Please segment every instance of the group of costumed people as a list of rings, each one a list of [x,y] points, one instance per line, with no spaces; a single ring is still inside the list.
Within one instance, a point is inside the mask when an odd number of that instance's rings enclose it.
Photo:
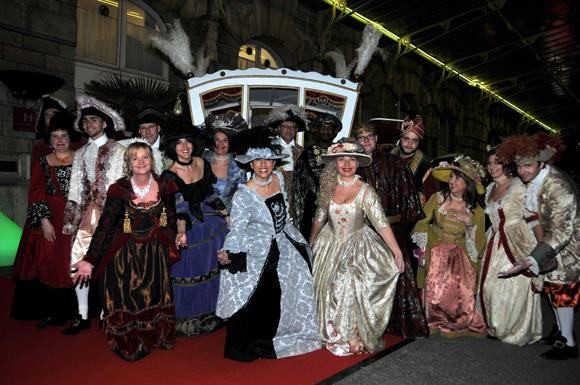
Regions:
[[[79,99],[76,117],[61,106],[43,120],[42,134],[49,147],[33,161],[27,223],[12,272],[17,281],[11,317],[24,320],[39,319],[37,328],[70,324],[62,333],[70,336],[90,328],[89,306],[101,314],[102,328],[110,349],[125,361],[137,361],[157,349],[173,349],[177,337],[196,337],[226,326],[225,358],[247,362],[262,358],[284,358],[324,348],[338,356],[377,352],[384,348],[384,333],[415,339],[438,333],[447,338],[490,336],[510,344],[523,345],[539,341],[554,346],[541,356],[550,359],[577,358],[578,352],[571,327],[580,289],[580,224],[578,186],[553,164],[563,152],[561,142],[543,134],[510,138],[488,153],[487,170],[494,181],[484,190],[484,168],[476,161],[464,156],[433,166],[418,147],[426,131],[420,116],[404,119],[399,146],[389,151],[378,149],[376,129],[368,123],[353,127],[351,137],[334,141],[343,124],[333,114],[320,114],[309,124],[305,109],[289,104],[272,109],[263,126],[249,129],[243,118],[234,112],[208,117],[200,128],[183,118],[169,118],[151,107],[140,112],[132,125],[139,138],[116,142],[112,135],[125,127],[122,119],[101,101],[86,97]],[[541,338],[540,291],[549,293],[556,320],[551,334]],[[315,144],[303,148],[296,143],[296,133],[311,126],[318,134]],[[82,133],[89,138],[75,153],[70,145]],[[89,287],[97,289],[101,303],[89,301]],[[45,98],[45,110],[55,106],[53,99]],[[44,299],[36,308],[29,300],[36,297]],[[509,166],[515,162],[519,179]],[[491,223],[486,235],[485,214]]]

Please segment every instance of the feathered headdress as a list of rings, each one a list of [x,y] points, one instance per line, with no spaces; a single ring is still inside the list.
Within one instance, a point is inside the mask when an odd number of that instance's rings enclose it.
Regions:
[[[551,164],[559,161],[566,147],[562,140],[554,138],[553,136],[543,132],[531,136],[526,134],[507,138],[502,138],[502,142],[497,149],[496,155],[507,164],[514,162],[519,163],[524,163],[537,161],[542,162],[546,162]]]
[[[116,111],[109,107],[103,102],[95,98],[85,95],[78,97],[77,102],[78,112],[74,126],[77,131],[83,132],[81,120],[84,116],[91,115],[97,116],[104,120],[107,124],[107,129],[118,131],[123,131],[125,128],[124,120]]]
[[[304,131],[308,130],[308,120],[306,112],[304,108],[294,105],[283,105],[272,110],[271,109],[269,113],[265,123],[269,128],[275,129],[281,124],[286,121],[294,122],[298,127],[298,131]]]
[[[242,131],[235,135],[232,140],[234,144],[234,152],[238,154],[236,157],[236,161],[243,163],[248,163],[253,160],[262,158],[265,159],[282,159],[289,156],[281,153],[281,147],[278,139],[272,137],[272,132],[266,127],[256,127],[254,128]]]
[[[228,113],[217,115],[210,115],[205,119],[204,123],[207,136],[211,139],[216,132],[221,132],[228,136],[230,139],[239,132],[248,129],[248,125],[247,123],[240,114],[233,112],[226,112]]]

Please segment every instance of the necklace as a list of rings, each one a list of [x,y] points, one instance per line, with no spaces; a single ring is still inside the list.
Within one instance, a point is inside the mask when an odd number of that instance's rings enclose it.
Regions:
[[[256,177],[255,173],[252,177],[253,181],[258,185],[261,186],[265,186],[271,183],[272,181],[272,175],[269,176],[268,180],[262,182],[257,180]]]
[[[143,199],[145,195],[149,192],[151,186],[152,180],[152,176],[150,173],[150,178],[147,186],[143,189],[139,189],[136,185],[134,181],[133,177],[131,177],[131,182],[134,193],[141,198],[141,202],[143,202]]]
[[[192,156],[188,162],[182,162],[178,159],[176,160],[179,165],[183,166],[187,166],[191,165],[193,161],[193,157]]]
[[[345,182],[340,179],[340,175],[338,175],[337,178],[338,183],[343,186],[346,187],[348,187],[354,185],[360,177],[357,175],[350,181],[349,182]]]
[[[452,200],[459,202],[463,202],[463,198],[461,197],[462,198],[457,198],[451,194],[449,194]]]
[[[502,184],[498,183],[501,182],[507,179],[507,176],[503,175],[503,176],[496,178],[494,178],[494,180],[496,184],[496,188],[499,188],[507,184],[508,182]]]
[[[58,162],[62,165],[70,160],[69,159],[70,152],[68,152],[67,156],[63,157],[65,158],[60,158],[56,155],[56,151],[55,153],[55,157]]]
[[[229,159],[229,154],[228,154],[221,156],[214,153],[213,157],[215,161],[222,162],[228,161]]]

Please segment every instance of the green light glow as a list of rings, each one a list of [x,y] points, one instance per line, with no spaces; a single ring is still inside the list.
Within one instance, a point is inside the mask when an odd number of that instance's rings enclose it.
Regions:
[[[16,254],[22,233],[22,229],[0,211],[0,229],[2,229],[2,233],[0,237],[0,266],[9,266],[13,265]]]
[[[507,100],[477,80],[471,79],[454,69],[451,71],[469,85],[481,89],[514,110],[552,133],[556,133],[558,130],[553,129],[544,123],[538,120],[531,115]],[[384,35],[397,42],[400,42],[401,38],[400,37],[359,13],[351,11],[353,10],[348,7],[344,8],[344,3],[340,1],[330,0],[321,0],[328,4],[334,6],[339,10],[343,10],[348,13],[357,20],[365,24],[374,24]],[[450,70],[451,67],[410,43],[403,41],[402,43],[415,51],[420,55],[432,63],[442,68],[446,68],[446,70]]]

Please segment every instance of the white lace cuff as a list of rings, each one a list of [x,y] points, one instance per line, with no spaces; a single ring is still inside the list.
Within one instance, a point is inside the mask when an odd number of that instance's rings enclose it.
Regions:
[[[427,233],[423,233],[417,232],[412,235],[412,239],[415,244],[419,247],[426,247],[427,242],[428,238],[428,234]]]
[[[469,230],[466,230],[467,234],[466,235],[466,243],[467,253],[470,259],[475,263],[477,262],[479,257],[479,253],[477,250],[475,243],[475,236],[477,229],[477,225],[473,224],[475,225]],[[472,236],[471,234],[470,236],[470,230],[471,231]]]
[[[534,228],[536,226],[540,225],[540,224],[539,220],[534,220],[534,221],[527,223],[527,228],[530,230]]]
[[[69,230],[74,231],[74,226],[71,224],[66,224],[62,226],[64,227],[63,228],[62,230],[63,234],[65,234],[66,236],[65,230]]]
[[[537,262],[533,257],[529,256],[524,260],[530,261],[532,264],[529,268],[529,269],[535,276],[539,275],[540,270]]]

